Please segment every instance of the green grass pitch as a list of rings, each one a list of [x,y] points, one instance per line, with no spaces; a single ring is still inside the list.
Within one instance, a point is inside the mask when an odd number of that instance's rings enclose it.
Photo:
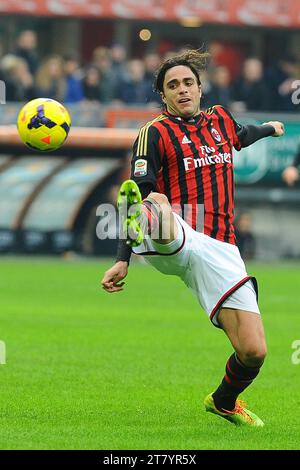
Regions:
[[[300,338],[300,275],[299,264],[265,266],[252,264],[247,270],[258,277],[260,286],[260,306],[263,314],[269,350],[266,362],[258,379],[243,395],[249,407],[266,422],[261,430],[238,428],[216,416],[204,412],[202,399],[218,385],[223,375],[225,362],[232,350],[223,332],[213,327],[188,289],[176,278],[164,276],[147,266],[133,263],[123,293],[107,294],[98,286],[104,271],[110,266],[109,262],[79,260],[70,262],[52,259],[2,258],[0,268],[0,340],[6,343],[6,364],[0,365],[0,414],[0,449],[300,449],[299,407],[300,366],[292,363],[292,342]]]

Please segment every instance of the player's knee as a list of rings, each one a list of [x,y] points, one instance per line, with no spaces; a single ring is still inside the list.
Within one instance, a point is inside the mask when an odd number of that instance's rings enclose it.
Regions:
[[[155,192],[151,192],[147,198],[149,201],[153,201],[163,209],[170,209],[170,205],[167,197],[163,194]]]
[[[261,366],[263,363],[265,359],[267,352],[266,346],[264,345],[250,345],[240,352],[239,356],[242,362],[246,365],[254,367]]]
[[[154,215],[153,220],[151,227],[151,239],[158,241],[162,244],[166,244],[173,240],[177,237],[177,228],[174,216],[173,217],[172,208],[167,197],[163,194],[154,192],[150,193],[145,202],[148,201],[152,204],[152,215]]]

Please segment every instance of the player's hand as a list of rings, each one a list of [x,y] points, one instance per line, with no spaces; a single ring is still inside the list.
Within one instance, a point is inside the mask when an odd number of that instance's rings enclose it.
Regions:
[[[125,261],[118,261],[113,267],[106,271],[102,280],[101,283],[104,290],[110,293],[117,292],[123,290],[124,282],[120,282],[127,276],[128,272],[128,263]]]
[[[275,130],[274,135],[273,133],[272,137],[279,137],[284,135],[285,131],[284,124],[281,122],[275,121],[271,121],[269,122],[265,122],[264,124],[273,126]]]
[[[298,179],[299,179],[299,172],[297,168],[293,166],[290,166],[285,169],[282,174],[282,177],[285,183],[289,186],[293,186]]]

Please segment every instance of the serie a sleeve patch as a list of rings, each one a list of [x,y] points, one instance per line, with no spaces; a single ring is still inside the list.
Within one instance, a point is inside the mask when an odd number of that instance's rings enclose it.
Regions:
[[[134,176],[139,177],[148,175],[147,174],[147,160],[143,159],[139,159],[135,161],[134,168]]]

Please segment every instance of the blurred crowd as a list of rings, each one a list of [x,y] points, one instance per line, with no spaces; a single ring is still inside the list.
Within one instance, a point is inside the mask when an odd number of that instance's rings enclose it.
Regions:
[[[160,97],[152,89],[154,73],[166,55],[162,56],[155,52],[145,54],[142,59],[128,57],[126,50],[121,44],[115,44],[108,48],[100,46],[93,51],[91,62],[87,64],[82,64],[79,57],[74,53],[65,56],[59,55],[39,56],[36,33],[30,29],[21,32],[12,51],[6,51],[0,54],[0,79],[6,83],[6,101],[20,101],[24,102],[37,97],[47,97],[67,103],[76,103],[86,100],[107,104],[150,106],[160,106]],[[266,111],[299,112],[299,106],[292,102],[292,96],[295,91],[295,81],[300,79],[300,63],[295,57],[283,57],[280,61],[266,65],[257,57],[247,57],[241,62],[238,74],[233,74],[229,67],[213,59],[201,76],[203,92],[202,109],[217,104],[221,104],[234,111]],[[166,56],[170,56],[174,53],[170,51]]]

